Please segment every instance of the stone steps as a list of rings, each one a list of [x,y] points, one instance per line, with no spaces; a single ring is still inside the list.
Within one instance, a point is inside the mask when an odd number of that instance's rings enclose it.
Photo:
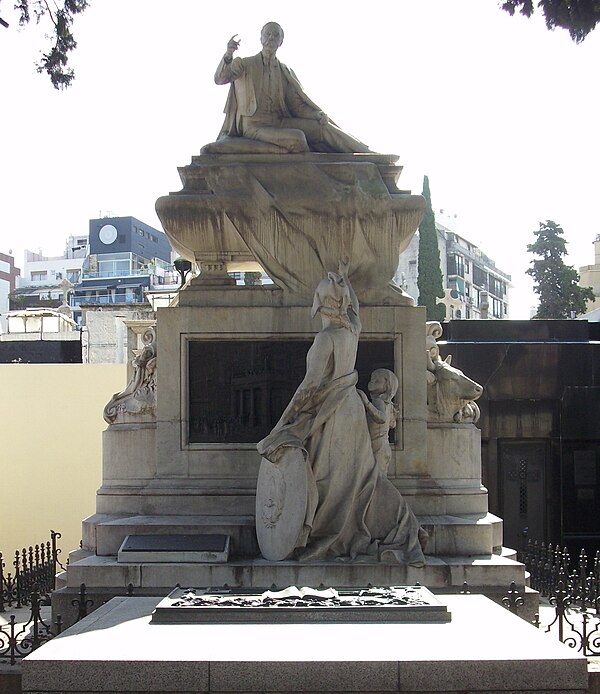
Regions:
[[[177,584],[184,586],[214,586],[261,587],[299,585],[365,586],[369,584],[378,585],[411,585],[418,583],[432,589],[461,588],[466,581],[472,587],[492,586],[506,589],[512,581],[523,588],[525,581],[524,565],[511,559],[494,554],[467,557],[426,557],[426,566],[422,568],[373,561],[365,562],[324,561],[304,564],[296,561],[269,562],[263,559],[231,561],[225,564],[169,563],[126,564],[117,562],[116,557],[89,556],[69,566],[66,587],[77,588],[84,582],[89,589],[114,589],[123,591],[130,584],[148,594],[166,594]]]
[[[231,555],[235,557],[256,557],[259,553],[255,535],[253,516],[160,516],[148,515],[126,516],[98,514],[83,521],[83,548],[100,556],[115,556],[125,537],[130,534],[227,534],[231,536],[232,550]],[[485,555],[500,552],[502,543],[502,521],[494,515],[488,514],[436,515],[419,516],[419,520],[429,533],[430,538],[426,552],[433,556],[466,556]]]

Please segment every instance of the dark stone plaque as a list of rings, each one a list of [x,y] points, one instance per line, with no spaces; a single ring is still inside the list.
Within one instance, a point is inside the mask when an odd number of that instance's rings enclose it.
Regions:
[[[213,589],[197,588],[176,588],[158,604],[152,616],[152,622],[162,624],[209,623],[225,624],[240,623],[352,623],[451,622],[451,612],[429,590],[421,586],[404,586],[357,588],[315,588],[291,586],[282,590],[267,590],[232,588]]]
[[[230,538],[227,534],[143,534],[141,535],[128,535],[124,540],[118,552],[117,556],[119,563],[226,563],[229,556]]]
[[[147,535],[128,535],[121,547],[121,551],[134,552],[141,552],[206,551],[221,552],[225,551],[228,541],[228,536],[221,534],[191,535],[166,535],[151,534]]]
[[[189,443],[255,443],[267,435],[278,420],[305,374],[307,352],[313,340],[266,340],[262,341],[220,340],[196,340],[189,344]],[[371,372],[378,368],[394,369],[394,341],[360,341],[356,367],[359,373],[358,387],[366,391]]]

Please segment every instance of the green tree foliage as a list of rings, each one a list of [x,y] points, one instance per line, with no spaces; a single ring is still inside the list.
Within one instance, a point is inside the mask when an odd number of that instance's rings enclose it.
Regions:
[[[419,228],[418,276],[417,281],[419,293],[418,304],[426,307],[427,320],[443,320],[445,313],[444,305],[436,304],[436,298],[444,298],[444,292],[437,232],[435,226],[435,218],[431,202],[431,197],[428,177],[424,175],[423,188],[423,196],[426,201],[426,208],[424,217]]]
[[[582,288],[578,285],[579,275],[573,267],[565,264],[563,258],[567,254],[563,228],[548,219],[545,223],[540,223],[540,229],[534,232],[535,242],[527,246],[527,251],[540,258],[531,261],[531,267],[525,272],[534,278],[534,290],[539,296],[539,305],[535,318],[542,319],[563,319],[571,317],[571,312],[578,314],[585,313],[587,301],[594,301],[594,293],[591,287]]]
[[[537,5],[544,16],[548,30],[553,30],[557,27],[567,29],[571,37],[576,43],[581,43],[600,21],[600,0],[538,0]],[[524,16],[529,17],[534,13],[534,0],[504,0],[501,4],[501,8],[513,15],[518,11]]]
[[[71,31],[74,16],[84,11],[88,5],[88,0],[62,0],[62,4],[57,1],[53,0],[52,5],[46,0],[17,0],[14,7],[18,14],[20,27],[27,25],[34,16],[36,23],[44,22],[48,23],[51,29],[49,36],[52,43],[49,53],[43,53],[42,57],[37,66],[37,72],[42,73],[47,73],[53,85],[57,90],[69,87],[74,79],[74,71],[68,67],[68,61],[69,53],[75,49],[77,44]],[[8,23],[0,18],[0,23],[8,29]]]

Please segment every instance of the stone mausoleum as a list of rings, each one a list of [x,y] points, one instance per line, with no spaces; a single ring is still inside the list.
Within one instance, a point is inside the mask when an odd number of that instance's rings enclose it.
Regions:
[[[441,324],[425,322],[425,311],[392,282],[397,262],[423,217],[424,199],[398,187],[397,156],[378,154],[337,127],[305,93],[292,72],[275,55],[283,40],[283,28],[271,21],[261,29],[262,52],[249,58],[233,58],[239,42],[233,36],[216,70],[215,82],[230,85],[222,134],[180,171],[183,188],[156,201],[158,215],[173,247],[201,270],[168,308],[158,309],[156,325],[129,323],[139,342],[127,386],[106,404],[102,480],[94,513],[83,522],[83,548],[72,554],[62,589],[53,593],[53,608],[67,617],[82,582],[97,611],[24,660],[23,691],[403,692],[582,691],[587,687],[586,660],[558,644],[549,645],[534,629],[481,595],[445,595],[414,602],[410,596],[459,591],[467,580],[472,590],[502,596],[511,582],[524,589],[525,569],[502,544],[502,521],[488,512],[488,492],[482,485],[478,399],[483,389],[440,353]],[[237,286],[226,273],[231,265],[267,272],[274,285]],[[340,624],[344,610],[311,610],[304,596],[322,602],[360,598],[364,603]],[[397,614],[385,609],[401,595],[408,596]]]

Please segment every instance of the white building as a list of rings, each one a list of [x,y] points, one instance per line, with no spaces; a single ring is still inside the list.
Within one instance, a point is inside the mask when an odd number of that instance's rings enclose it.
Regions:
[[[70,235],[67,240],[65,251],[62,256],[48,257],[39,252],[25,251],[23,274],[18,283],[17,295],[21,295],[27,298],[27,302],[36,301],[61,301],[63,297],[63,290],[58,287],[65,279],[73,285],[81,281],[82,267],[87,254],[88,244],[88,237],[84,235]]]
[[[595,295],[594,302],[587,302],[587,312],[590,313],[600,308],[600,233],[595,237],[594,245],[595,261],[593,265],[587,265],[579,268],[580,279],[578,283],[580,287],[592,287]],[[587,318],[587,314],[584,314],[583,318]]]
[[[494,261],[482,252],[480,248],[457,233],[453,230],[456,224],[454,219],[444,215],[442,210],[439,215],[443,221],[439,221],[436,214],[436,228],[444,288],[456,291],[458,306],[454,308],[451,317],[457,319],[480,319],[484,318],[509,319],[509,303],[508,292],[511,277],[497,268]],[[406,251],[401,254],[399,264],[394,281],[418,301],[418,256],[419,236],[417,232],[413,237]]]

